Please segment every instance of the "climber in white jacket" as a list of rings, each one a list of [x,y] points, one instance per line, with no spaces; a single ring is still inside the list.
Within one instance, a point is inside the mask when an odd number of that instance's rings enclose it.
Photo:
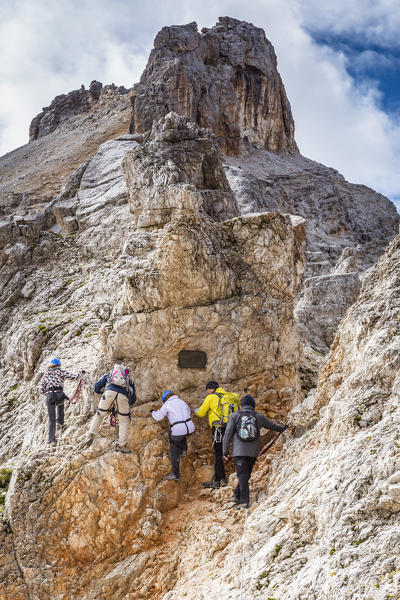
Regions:
[[[175,394],[171,390],[167,390],[162,395],[162,407],[156,411],[151,410],[152,417],[157,421],[167,417],[171,426],[169,434],[170,449],[172,468],[172,473],[166,476],[165,479],[178,481],[180,476],[179,468],[181,456],[186,456],[187,450],[187,436],[192,434],[195,429],[194,425],[191,419],[189,406]]]

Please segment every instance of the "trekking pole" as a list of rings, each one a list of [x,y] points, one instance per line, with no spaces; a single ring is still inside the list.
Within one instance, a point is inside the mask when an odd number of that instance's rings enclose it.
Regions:
[[[268,443],[258,455],[258,457],[262,456],[263,455],[273,446],[280,436],[285,430],[283,430],[276,435],[270,443]]]

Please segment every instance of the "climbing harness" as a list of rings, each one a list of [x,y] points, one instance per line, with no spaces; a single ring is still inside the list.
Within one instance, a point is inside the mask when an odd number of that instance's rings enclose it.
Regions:
[[[118,391],[112,403],[108,409],[97,409],[103,412],[110,412],[110,419],[109,417],[111,427],[115,427],[117,424],[117,419],[118,415],[124,416],[128,416],[130,420],[131,418],[130,412],[126,413],[122,413],[119,411],[118,402],[118,397],[119,393]]]
[[[248,510],[246,507],[245,511],[244,528],[243,539],[242,550],[241,571],[240,595],[240,600],[242,600],[243,596],[243,580],[244,574],[245,552],[245,548],[247,529],[247,524]]]
[[[189,419],[173,422],[175,423],[170,424],[170,431],[172,431],[172,429],[175,425],[180,424],[185,424],[187,432],[186,436],[187,435],[193,435],[191,434],[195,432],[190,433],[189,430],[187,423],[192,421],[191,417],[187,418]]]
[[[222,443],[223,438],[224,428],[221,426],[217,425],[217,426],[213,424],[212,447],[216,443]]]
[[[259,457],[265,454],[275,443],[283,432],[283,430],[276,435],[270,443],[269,443],[259,452],[258,457]]]

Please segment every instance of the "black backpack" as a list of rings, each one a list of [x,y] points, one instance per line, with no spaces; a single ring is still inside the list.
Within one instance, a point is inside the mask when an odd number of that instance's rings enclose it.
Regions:
[[[252,442],[258,440],[260,436],[260,431],[257,422],[256,414],[247,412],[239,411],[239,416],[236,425],[236,429],[238,436],[241,441]]]

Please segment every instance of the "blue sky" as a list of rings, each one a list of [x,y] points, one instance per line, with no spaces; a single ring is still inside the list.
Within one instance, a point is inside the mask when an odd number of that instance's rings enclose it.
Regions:
[[[399,114],[400,108],[400,49],[393,47],[389,48],[373,43],[369,43],[360,36],[358,39],[341,34],[336,34],[329,31],[317,31],[309,30],[309,34],[317,44],[333,49],[337,52],[341,52],[345,56],[347,71],[359,86],[370,86],[376,88],[378,95],[377,101],[382,110],[395,116]]]
[[[188,0],[88,0],[0,0],[0,155],[26,143],[30,120],[57,95],[90,83],[93,79],[130,87],[139,79],[156,34],[162,26],[197,21],[199,29],[214,25],[218,17],[227,15],[250,22],[263,28],[275,48],[278,64],[292,108],[296,125],[296,139],[303,155],[339,170],[350,181],[370,186],[400,204],[400,3],[396,0],[310,0],[254,0],[246,4],[241,0],[204,0],[200,3]]]

